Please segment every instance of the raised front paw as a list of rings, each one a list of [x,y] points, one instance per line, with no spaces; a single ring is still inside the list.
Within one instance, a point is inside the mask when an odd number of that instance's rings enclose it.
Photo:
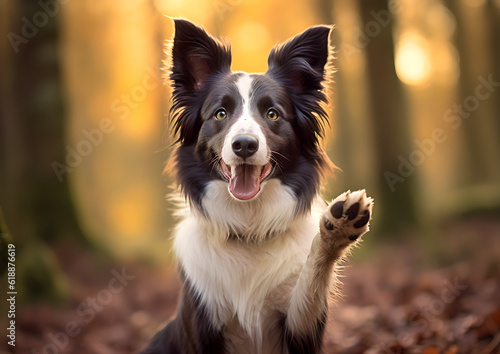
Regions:
[[[342,248],[357,240],[358,238],[369,230],[369,222],[371,218],[373,205],[373,199],[366,196],[366,190],[360,190],[353,192],[348,191],[341,194],[330,203],[321,220],[321,225],[320,229],[323,237],[330,245]]]

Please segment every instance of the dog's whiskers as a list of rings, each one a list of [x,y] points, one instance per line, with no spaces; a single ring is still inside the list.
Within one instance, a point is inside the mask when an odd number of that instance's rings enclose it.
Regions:
[[[214,155],[211,161],[210,162],[211,168],[211,172],[213,172],[216,167],[219,166],[220,166],[220,162],[222,159],[223,158],[218,155]]]
[[[277,151],[272,151],[272,155],[273,154],[280,156],[290,162],[290,159],[289,159],[284,155],[280,153]]]
[[[284,173],[283,169],[278,160],[277,160],[273,157],[271,156],[270,160],[273,162],[274,166],[276,166],[279,170],[282,175],[284,175]]]

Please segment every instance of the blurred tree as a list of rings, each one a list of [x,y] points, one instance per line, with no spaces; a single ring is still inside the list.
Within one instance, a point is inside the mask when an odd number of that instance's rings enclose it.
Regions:
[[[0,276],[4,273],[6,268],[8,267],[8,263],[7,259],[8,257],[8,245],[12,242],[12,238],[9,232],[5,221],[3,215],[2,209],[0,207],[0,261],[2,262],[0,266]]]
[[[415,210],[413,194],[415,181],[413,175],[397,183],[397,188],[393,189],[389,186],[385,172],[397,174],[400,161],[398,156],[408,157],[412,148],[408,112],[401,85],[395,71],[392,15],[386,0],[352,2],[348,0],[316,0],[317,15],[321,22],[337,24],[338,28],[333,32],[333,39],[336,55],[335,65],[339,68],[339,72],[335,74],[333,131],[335,143],[329,147],[329,154],[345,173],[340,172],[335,180],[333,190],[366,188],[376,200],[377,208],[376,216],[378,220],[376,225],[380,230],[394,231],[402,227],[410,226],[415,223]]]
[[[333,9],[335,0],[315,0],[314,2],[316,10],[316,14],[319,20],[318,22],[325,24],[333,24]]]
[[[151,258],[153,252],[161,259],[169,258],[161,244],[165,242],[173,220],[165,213],[166,203],[164,199],[168,184],[162,180],[162,167],[164,154],[154,153],[161,147],[162,127],[166,120],[168,97],[161,76],[161,66],[165,35],[161,29],[161,20],[152,1],[133,0],[125,2],[97,2],[77,1],[69,2],[61,8],[60,21],[61,27],[60,54],[63,82],[67,107],[65,114],[67,144],[81,156],[72,172],[64,174],[63,178],[69,180],[83,229],[91,243],[106,249],[118,258]],[[90,146],[88,153],[82,153],[84,144]],[[88,132],[93,132],[95,137],[91,140]],[[164,22],[172,22],[167,17]]]
[[[386,179],[385,172],[397,173],[400,163],[399,156],[408,157],[412,147],[407,108],[401,85],[395,70],[395,61],[391,14],[388,0],[375,0],[371,1],[359,1],[363,34],[369,39],[365,48],[368,76],[366,81],[369,88],[369,101],[372,111],[373,124],[377,164],[379,169],[373,177],[377,179],[379,186],[379,193],[377,202],[381,226],[387,230],[395,229],[413,224],[415,220],[414,193],[414,174],[409,176],[392,191]]]
[[[30,1],[16,2],[2,2],[1,23],[8,35],[2,36],[0,51],[1,69],[0,95],[2,111],[0,117],[1,168],[0,173],[0,201],[18,250],[18,284],[24,286],[23,297],[30,298],[48,297],[53,300],[61,299],[65,294],[62,277],[49,245],[53,241],[64,239],[84,240],[76,219],[67,180],[59,181],[52,167],[53,161],[64,161],[64,113],[58,65],[58,19],[46,9],[60,6],[56,0],[43,2],[48,7],[41,7],[39,3]]]
[[[488,7],[487,12],[490,18],[489,21],[489,30],[492,34],[490,46],[492,50],[493,57],[492,61],[494,64],[493,73],[494,71],[494,77],[500,80],[500,1],[490,1],[486,3]],[[494,100],[496,104],[496,110],[494,116],[499,118],[500,114],[500,99],[496,99],[498,100]],[[500,137],[500,130],[496,132]],[[496,128],[500,129],[500,125]]]
[[[335,29],[332,33],[335,55],[334,65],[339,69],[334,75],[333,96],[332,133],[333,143],[328,146],[328,153],[343,171],[336,174],[331,187],[333,196],[347,189],[355,190],[362,188],[366,189],[369,194],[376,197],[380,186],[373,176],[379,173],[376,164],[376,152],[374,148],[372,110],[368,99],[369,89],[366,83],[367,73],[365,53],[362,44],[356,41],[356,36],[360,31],[360,20],[358,3],[347,0],[336,0],[330,14],[334,15],[331,22],[335,24]]]
[[[499,50],[498,18],[499,9],[497,5],[480,2],[460,2],[447,0],[446,4],[457,18],[457,29],[455,39],[460,58],[460,76],[457,101],[453,108],[455,113],[453,122],[456,126],[456,133],[461,140],[459,155],[460,159],[459,169],[456,174],[459,189],[457,198],[458,204],[455,208],[460,211],[468,211],[472,209],[483,209],[498,205],[498,199],[500,195],[500,164],[491,161],[498,161],[500,154],[500,122],[498,118],[500,111],[498,85],[500,81]]]
[[[13,242],[10,234],[8,231],[7,226],[4,219],[2,210],[0,207],[0,263],[1,261],[0,268],[0,281],[2,281],[2,284],[7,284],[7,276],[8,262],[9,262],[8,258],[9,244]],[[7,313],[8,303],[4,301],[0,305],[0,313]]]

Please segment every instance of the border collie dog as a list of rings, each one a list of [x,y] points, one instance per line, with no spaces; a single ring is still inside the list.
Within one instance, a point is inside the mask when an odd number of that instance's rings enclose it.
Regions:
[[[173,86],[171,116],[177,147],[173,160],[179,189],[185,203],[174,236],[174,250],[178,260],[183,287],[177,317],[155,336],[143,353],[320,353],[327,314],[327,299],[336,282],[335,269],[349,249],[368,229],[373,203],[364,190],[343,193],[327,205],[319,196],[321,176],[333,165],[318,144],[328,117],[322,105],[328,101],[323,87],[330,75],[330,26],[314,26],[271,50],[268,61],[268,71],[262,75],[231,71],[231,53],[229,48],[189,21],[175,19],[175,32],[171,49],[170,81]]]

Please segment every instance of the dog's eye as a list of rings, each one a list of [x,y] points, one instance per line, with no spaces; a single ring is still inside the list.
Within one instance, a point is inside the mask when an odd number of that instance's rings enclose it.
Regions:
[[[219,109],[215,114],[215,118],[218,120],[223,120],[227,118],[227,112],[223,109]]]
[[[267,118],[271,120],[276,120],[280,117],[279,116],[278,112],[274,109],[270,109],[267,113]]]

